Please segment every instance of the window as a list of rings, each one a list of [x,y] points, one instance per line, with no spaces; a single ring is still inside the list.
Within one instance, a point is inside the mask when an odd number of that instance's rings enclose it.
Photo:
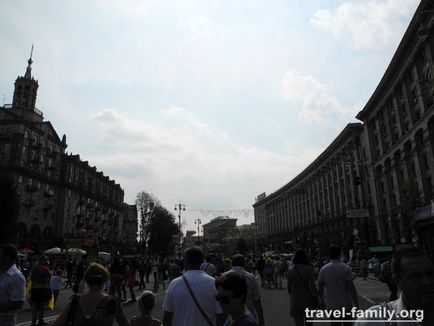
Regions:
[[[22,148],[22,154],[24,157],[27,153],[27,148],[28,147],[24,146]]]
[[[24,137],[25,139],[29,139],[29,132],[30,131],[26,130],[24,132]]]
[[[18,178],[18,182],[19,184],[23,184],[23,176],[20,175]]]

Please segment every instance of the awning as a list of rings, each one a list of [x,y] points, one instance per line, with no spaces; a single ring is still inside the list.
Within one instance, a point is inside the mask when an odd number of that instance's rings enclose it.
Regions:
[[[381,246],[377,247],[368,247],[368,251],[372,253],[389,252],[393,252],[393,250],[392,246]]]

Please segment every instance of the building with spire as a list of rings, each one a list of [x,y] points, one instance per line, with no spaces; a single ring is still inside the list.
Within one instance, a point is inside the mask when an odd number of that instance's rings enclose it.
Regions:
[[[18,235],[17,244],[39,251],[55,246],[64,247],[91,247],[106,251],[117,252],[122,244],[126,242],[131,243],[136,241],[131,208],[124,201],[124,192],[120,185],[81,159],[79,155],[72,155],[65,152],[67,146],[65,134],[61,138],[50,122],[44,120],[43,113],[36,108],[38,81],[32,77],[32,50],[24,76],[18,76],[15,82],[12,104],[6,104],[0,108],[0,174],[10,177],[16,186],[20,207],[17,224]],[[128,225],[128,235],[132,239],[126,239],[123,230],[124,219]]]

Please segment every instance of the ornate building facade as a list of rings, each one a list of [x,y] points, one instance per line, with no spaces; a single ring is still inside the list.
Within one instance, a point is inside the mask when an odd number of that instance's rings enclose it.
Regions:
[[[18,246],[26,246],[38,251],[54,246],[67,247],[96,247],[105,251],[116,251],[122,243],[136,241],[136,232],[132,231],[131,213],[124,204],[124,191],[120,186],[76,155],[69,155],[64,152],[67,147],[65,134],[61,139],[50,122],[44,120],[43,113],[35,107],[37,95],[38,81],[33,78],[31,72],[32,59],[30,57],[25,75],[16,79],[12,104],[3,106],[0,110],[0,173],[11,177],[16,184],[20,205],[18,221]],[[129,232],[122,233],[124,220]],[[137,212],[134,226],[137,231]],[[132,238],[125,238],[126,234]]]
[[[282,188],[267,196],[259,198],[254,205],[259,244],[265,249],[287,249],[296,246],[303,246],[314,251],[318,248],[327,248],[329,243],[336,242],[348,248],[353,248],[356,241],[366,242],[370,246],[386,245],[397,246],[410,243],[422,245],[430,251],[434,246],[434,206],[433,202],[434,140],[434,59],[434,7],[432,2],[422,0],[383,77],[367,104],[357,116],[363,124],[349,124],[326,150],[307,168]]]

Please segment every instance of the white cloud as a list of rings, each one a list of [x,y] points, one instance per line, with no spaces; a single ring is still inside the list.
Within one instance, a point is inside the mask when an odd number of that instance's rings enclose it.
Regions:
[[[297,112],[299,119],[306,124],[313,124],[325,129],[334,125],[341,121],[348,121],[348,117],[350,110],[346,108],[333,96],[329,94],[329,89],[324,85],[313,77],[309,75],[304,76],[295,70],[290,70],[285,72],[282,82],[282,87],[284,95],[287,99],[293,103]]]
[[[311,23],[323,28],[331,30],[338,39],[348,39],[352,47],[356,49],[363,50],[379,48],[384,48],[385,44],[397,44],[403,33],[406,25],[403,21],[408,22],[416,7],[419,2],[418,0],[388,0],[384,1],[370,0],[356,4],[348,2],[344,3],[334,10],[325,9],[317,11],[311,21]]]
[[[202,16],[197,16],[199,17],[193,17],[180,19],[181,24],[186,26],[191,33],[196,36],[203,38],[209,38],[215,36],[215,27],[212,21],[210,20],[206,17]]]
[[[242,146],[235,144],[228,138],[221,138],[225,133],[211,129],[184,108],[173,107],[162,111],[163,115],[170,117],[171,126],[164,124],[164,118],[157,121],[140,122],[111,109],[106,109],[92,116],[98,141],[94,148],[98,149],[82,157],[113,178],[125,188],[127,201],[131,201],[139,191],[144,190],[154,193],[166,205],[171,205],[181,197],[192,207],[248,208],[252,204],[257,193],[275,191],[303,169],[320,153],[316,150],[308,149],[295,155],[279,154],[252,146]],[[186,124],[187,128],[179,127]]]

